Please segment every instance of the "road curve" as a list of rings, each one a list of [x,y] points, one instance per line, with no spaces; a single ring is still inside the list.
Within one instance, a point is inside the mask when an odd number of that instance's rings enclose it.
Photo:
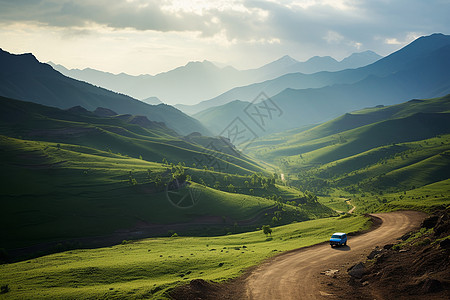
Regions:
[[[245,290],[247,298],[252,300],[269,299],[323,299],[327,295],[320,283],[321,272],[331,269],[344,269],[360,261],[376,246],[381,246],[391,243],[404,234],[418,227],[426,214],[412,211],[400,211],[390,213],[372,214],[382,220],[381,226],[374,230],[367,233],[349,238],[348,246],[340,248],[332,248],[327,244],[322,244],[281,255],[265,262],[249,274],[245,281]]]

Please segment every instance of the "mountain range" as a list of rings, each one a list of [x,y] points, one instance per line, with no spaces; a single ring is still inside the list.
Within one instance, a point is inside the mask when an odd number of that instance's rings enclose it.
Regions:
[[[183,135],[187,135],[193,132],[199,132],[203,134],[210,134],[208,130],[196,120],[173,107],[165,104],[151,105],[122,94],[117,93],[83,82],[67,77],[56,71],[49,64],[41,63],[31,54],[14,55],[0,49],[0,95],[14,99],[30,101],[41,104],[65,109],[75,106],[81,106],[88,110],[94,110],[98,107],[104,107],[121,114],[143,115],[152,121],[163,122],[170,128]]]
[[[312,73],[320,71],[334,71],[363,66],[372,63],[382,57],[371,51],[366,51],[359,53],[355,53],[339,62],[330,56],[320,57],[316,56],[304,62],[300,62],[288,56],[283,57],[259,68],[246,70],[238,70],[230,66],[220,67],[208,60],[192,62],[172,70],[154,75],[144,75],[134,76],[123,73],[115,74],[104,72],[89,68],[83,69],[68,69],[63,66],[48,62],[54,69],[69,77],[83,81],[140,99],[147,103],[148,96],[157,97],[165,103],[172,104],[195,104],[199,102],[216,96],[232,88],[275,78],[285,74],[295,72]],[[176,81],[176,88],[173,87]]]
[[[269,97],[269,102],[276,105],[277,114],[283,115],[272,119],[272,115],[267,115],[267,127],[255,134],[261,135],[306,125],[324,122],[347,112],[373,106],[394,104],[414,98],[429,98],[442,96],[450,93],[450,36],[441,34],[435,34],[420,38],[396,52],[368,66],[335,72],[321,72],[309,75],[299,73],[289,74],[269,81],[233,89],[213,99],[201,103],[193,107],[194,111],[203,108],[205,109],[192,115],[215,133],[219,133],[225,128],[237,117],[249,126],[254,123],[254,119],[248,113],[248,109],[260,106],[257,97],[263,90],[265,98]],[[257,99],[256,103],[250,103],[253,99]],[[258,130],[257,125],[254,130]]]

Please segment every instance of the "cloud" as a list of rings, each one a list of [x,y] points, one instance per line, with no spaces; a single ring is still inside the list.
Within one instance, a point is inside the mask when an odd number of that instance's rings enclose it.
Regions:
[[[163,0],[0,0],[0,30],[9,40],[3,40],[3,45],[27,45],[29,51],[38,46],[25,40],[20,41],[20,33],[14,36],[10,28],[26,25],[42,32],[48,31],[50,35],[59,35],[68,41],[73,41],[72,49],[77,41],[82,44],[113,36],[121,36],[123,49],[150,46],[152,50],[156,45],[169,46],[172,59],[164,56],[165,61],[208,58],[208,52],[213,59],[232,62],[249,67],[289,54],[298,59],[306,59],[314,55],[332,55],[336,58],[342,58],[356,51],[373,50],[383,55],[391,53],[418,36],[448,30],[450,23],[448,16],[449,0],[392,0],[374,1],[350,0]],[[107,51],[111,53],[114,46],[111,42]],[[100,43],[94,51],[102,51]],[[125,50],[115,55],[120,58]]]
[[[358,44],[365,45],[368,39],[373,39],[375,35],[381,36],[388,41],[401,40],[409,32],[429,32],[441,28],[450,28],[450,22],[447,15],[449,0],[424,1],[420,0],[371,1],[353,0],[314,0],[302,1],[268,0],[264,1],[246,0],[194,0],[190,1],[170,0],[0,0],[0,22],[34,22],[43,26],[88,28],[93,24],[102,25],[114,29],[131,28],[140,31],[149,30],[163,32],[173,31],[178,32],[199,32],[201,37],[208,37],[224,33],[229,40],[247,40],[274,39],[296,41],[300,43],[317,43],[324,45],[320,40],[327,43]]]

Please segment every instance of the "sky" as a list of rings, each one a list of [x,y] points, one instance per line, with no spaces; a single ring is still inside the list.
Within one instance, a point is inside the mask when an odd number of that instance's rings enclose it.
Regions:
[[[314,56],[331,56],[339,60],[355,52],[371,50],[385,56],[399,49],[418,37],[438,32],[449,35],[450,23],[450,0],[305,0],[301,1],[283,0],[193,0],[189,1],[173,0],[0,0],[0,48],[12,53],[32,53],[42,62],[52,61],[68,68],[92,68],[113,73],[144,74],[157,74],[185,64],[190,61],[200,61],[207,60],[231,65],[239,69],[255,68],[286,55],[302,61]]]

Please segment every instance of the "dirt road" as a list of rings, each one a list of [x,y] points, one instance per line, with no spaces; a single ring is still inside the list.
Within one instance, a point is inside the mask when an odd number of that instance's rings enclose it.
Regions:
[[[353,237],[349,237],[348,246],[339,248],[332,248],[327,244],[322,244],[282,255],[268,261],[251,272],[245,281],[245,292],[248,299],[325,299],[331,296],[326,290],[326,285],[321,284],[321,272],[331,269],[345,270],[352,265],[364,259],[376,245],[381,246],[393,242],[405,233],[418,227],[426,214],[410,211],[373,215],[383,220],[380,227],[365,234]]]

